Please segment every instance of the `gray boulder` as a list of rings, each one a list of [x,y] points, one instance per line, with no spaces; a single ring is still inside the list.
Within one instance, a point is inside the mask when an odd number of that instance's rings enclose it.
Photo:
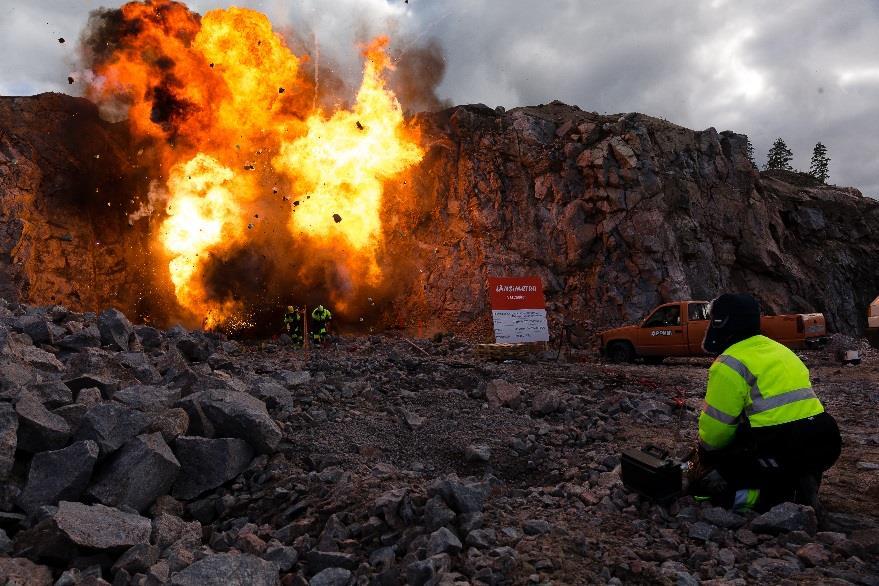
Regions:
[[[431,534],[428,540],[427,551],[427,555],[431,556],[445,553],[454,554],[462,550],[462,544],[460,540],[452,531],[445,527],[442,527]]]
[[[16,360],[8,359],[0,356],[0,399],[15,400],[20,396],[24,388],[37,382],[37,377],[34,370]],[[4,333],[0,328],[0,337]]]
[[[180,436],[174,443],[174,449],[181,466],[180,474],[173,486],[172,495],[177,498],[189,500],[195,498],[205,492],[218,487],[237,476],[247,468],[254,456],[254,451],[245,441],[233,438],[212,439],[190,436]]]
[[[810,507],[788,502],[784,502],[774,507],[767,512],[754,519],[751,524],[752,531],[759,533],[779,534],[784,532],[803,531],[813,536],[817,529],[817,521],[815,511]]]
[[[18,449],[31,453],[35,453],[59,449],[65,446],[70,436],[70,426],[64,418],[51,412],[33,395],[25,393],[16,404],[15,409],[18,416],[18,426],[17,439]]]
[[[63,372],[65,368],[64,364],[59,361],[54,354],[33,346],[26,346],[18,352],[20,359],[32,367],[38,370],[50,373],[58,373]]]
[[[102,345],[107,346],[115,350],[128,351],[131,337],[135,334],[131,324],[124,314],[119,310],[110,308],[104,311],[100,314],[97,321]]]
[[[202,525],[197,521],[187,522],[179,517],[168,513],[162,512],[155,516],[152,522],[152,536],[151,541],[163,549],[176,542],[180,541],[193,547],[197,547],[201,544],[202,534]]]
[[[86,348],[99,348],[101,345],[101,335],[97,325],[90,325],[67,335],[56,341],[55,345],[63,350],[78,352]]]
[[[435,480],[428,488],[428,496],[440,495],[456,513],[474,513],[482,511],[489,489],[487,483],[463,481],[453,474],[443,478]]]
[[[80,441],[60,450],[38,453],[32,459],[25,487],[18,500],[18,505],[30,515],[43,505],[55,505],[59,500],[72,501],[78,500],[83,491],[87,488],[90,477],[99,454],[99,448],[94,441]]]
[[[85,388],[78,391],[76,399],[76,404],[82,405],[86,407],[86,409],[90,408],[104,401],[103,393],[97,387],[91,387],[89,388]]]
[[[103,465],[103,469],[87,492],[89,496],[106,505],[113,506],[127,506],[142,512],[159,496],[168,492],[174,482],[181,465],[159,433],[138,435],[129,441]]]
[[[532,412],[538,415],[547,415],[558,411],[561,405],[561,396],[557,391],[545,390],[536,395],[532,401]]]
[[[56,380],[42,382],[31,386],[28,390],[42,403],[49,409],[57,408],[72,403],[74,399],[73,393],[70,388],[60,381]]]
[[[94,549],[109,549],[127,547],[142,543],[148,543],[151,532],[151,524],[149,519],[136,514],[125,512],[98,504],[89,506],[79,503],[61,501],[52,519],[60,530],[77,545]]]
[[[718,527],[733,529],[737,529],[746,523],[746,519],[740,515],[721,507],[711,507],[702,511],[703,520]]]
[[[309,571],[317,573],[327,568],[344,568],[350,570],[356,569],[358,565],[358,558],[352,554],[339,552],[320,551],[315,549],[310,551],[306,555]]]
[[[63,406],[53,410],[53,413],[65,419],[70,427],[72,434],[75,435],[83,418],[89,407],[83,404],[77,403]]]
[[[123,403],[135,409],[143,411],[160,411],[171,407],[181,398],[181,393],[180,389],[172,389],[163,387],[148,385],[134,385],[125,388],[117,392],[113,395],[113,399]]]
[[[402,529],[410,525],[414,521],[415,513],[411,497],[407,488],[399,488],[387,491],[379,496],[374,503],[374,513],[383,519],[390,527],[396,529]]]
[[[449,571],[451,564],[450,556],[446,554],[439,554],[431,557],[424,560],[412,562],[407,566],[406,571],[407,584],[411,586],[423,586],[429,584],[435,584],[440,575]]]
[[[521,402],[522,393],[520,387],[501,379],[494,379],[488,383],[486,390],[486,397],[490,407],[495,408],[502,406],[505,407],[516,408]]]
[[[348,586],[352,581],[352,572],[343,568],[328,568],[319,572],[308,581],[309,586]]]
[[[145,353],[141,352],[128,352],[120,354],[119,360],[121,365],[128,369],[139,382],[146,384],[155,384],[162,382],[162,377],[157,368],[155,368]]]
[[[350,531],[346,525],[339,519],[338,515],[334,514],[328,518],[323,531],[318,538],[317,549],[323,551],[339,551],[339,544],[350,537]]]
[[[201,332],[189,332],[176,339],[175,346],[185,358],[191,362],[206,362],[215,349],[215,344]]]
[[[552,525],[547,521],[543,519],[530,519],[523,522],[523,530],[526,535],[540,535],[548,533],[552,530]]]
[[[298,554],[296,548],[289,546],[284,546],[275,541],[274,544],[270,543],[266,550],[262,555],[262,558],[277,565],[280,572],[289,572],[298,561]]]
[[[159,547],[147,544],[138,544],[133,546],[122,555],[112,566],[112,570],[114,574],[121,570],[125,571],[132,575],[138,573],[145,574],[149,571],[150,567],[158,561],[161,551]]]
[[[238,554],[221,553],[207,556],[189,566],[185,569],[172,575],[170,582],[172,586],[274,586],[279,584],[278,569],[276,565],[249,554]]]
[[[50,568],[42,565],[38,565],[25,558],[10,558],[2,557],[0,560],[0,576],[6,581],[3,583],[13,586],[52,586],[53,582],[52,572]]]
[[[55,373],[60,372],[64,369],[64,365],[52,354],[34,346],[29,336],[13,332],[2,331],[3,338],[0,342],[0,355],[10,359],[25,363],[30,367],[43,371]]]
[[[14,330],[28,335],[35,344],[54,344],[54,330],[50,328],[50,324],[45,318],[34,315],[26,315],[16,318],[11,325]]]
[[[496,542],[497,538],[495,530],[490,528],[488,529],[477,529],[468,533],[465,541],[466,545],[480,549],[487,549]]]
[[[114,402],[106,402],[94,406],[83,416],[76,434],[76,440],[91,440],[97,443],[103,457],[120,448],[125,442],[139,434],[150,424],[150,418],[145,414],[120,403]]]
[[[14,464],[14,459],[17,443],[18,418],[12,405],[8,403],[0,403],[0,481],[5,480],[11,471]]]
[[[95,374],[83,374],[64,382],[74,393],[78,394],[81,390],[89,388],[98,388],[105,399],[111,399],[119,388],[119,384],[117,380],[108,377]]]
[[[100,550],[121,551],[138,544],[148,544],[151,531],[150,519],[101,505],[87,505],[76,502],[61,501],[54,512],[29,529],[21,532],[16,536],[15,547],[17,552],[26,552],[32,558],[62,561],[69,561],[78,555],[81,548],[88,550]]]
[[[269,453],[273,451],[282,437],[281,431],[269,415],[264,403],[246,393],[230,390],[215,389],[195,393],[186,397],[179,402],[179,406],[186,410],[190,418],[190,433],[212,437],[231,437],[243,439],[261,453]]]
[[[688,531],[688,537],[701,541],[711,541],[717,538],[719,532],[717,527],[711,524],[701,521],[699,521],[690,525]]]
[[[442,497],[437,495],[429,499],[426,503],[424,509],[424,523],[428,531],[433,531],[452,523],[456,517],[455,512],[450,509]]]
[[[160,331],[152,327],[143,325],[134,326],[135,333],[140,340],[144,350],[149,351],[155,350],[161,348],[162,339],[162,335]]]
[[[147,430],[150,433],[157,432],[161,433],[166,442],[171,443],[178,437],[186,433],[189,426],[189,418],[185,410],[178,408],[173,408],[157,413],[151,413],[151,422]]]

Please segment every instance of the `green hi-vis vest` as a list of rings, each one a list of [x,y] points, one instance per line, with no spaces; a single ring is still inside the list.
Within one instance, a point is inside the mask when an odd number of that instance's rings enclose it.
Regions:
[[[316,321],[321,321],[319,322],[327,321],[331,319],[331,315],[330,311],[325,308],[321,311],[315,308],[312,313],[312,318]]]
[[[822,413],[824,408],[811,387],[808,369],[790,349],[764,336],[757,335],[730,346],[710,367],[704,407],[699,417],[699,434],[702,445],[707,449],[718,449],[728,445],[735,435],[741,417],[747,417],[752,428],[766,427],[792,422]]]

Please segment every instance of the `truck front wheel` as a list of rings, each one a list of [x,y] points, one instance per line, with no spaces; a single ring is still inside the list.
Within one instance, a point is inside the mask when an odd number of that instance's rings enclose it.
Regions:
[[[634,352],[632,346],[625,342],[611,342],[607,348],[607,356],[611,363],[628,363],[633,361],[634,357]]]

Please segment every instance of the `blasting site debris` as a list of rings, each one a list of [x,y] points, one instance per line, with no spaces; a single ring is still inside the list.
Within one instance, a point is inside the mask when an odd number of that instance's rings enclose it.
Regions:
[[[879,443],[876,438],[879,391],[879,206],[876,171],[864,160],[878,145],[879,96],[868,57],[879,49],[871,27],[879,18],[855,2],[821,27],[779,5],[771,19],[746,3],[559,5],[370,1],[302,2],[137,0],[99,8],[37,0],[11,4],[0,22],[0,95],[0,119],[0,584],[164,585],[874,584],[879,573]]]

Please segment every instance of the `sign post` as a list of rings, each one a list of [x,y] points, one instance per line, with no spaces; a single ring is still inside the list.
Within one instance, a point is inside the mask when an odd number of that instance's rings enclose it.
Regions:
[[[539,277],[489,277],[489,290],[496,343],[549,342],[549,334],[542,283]]]

